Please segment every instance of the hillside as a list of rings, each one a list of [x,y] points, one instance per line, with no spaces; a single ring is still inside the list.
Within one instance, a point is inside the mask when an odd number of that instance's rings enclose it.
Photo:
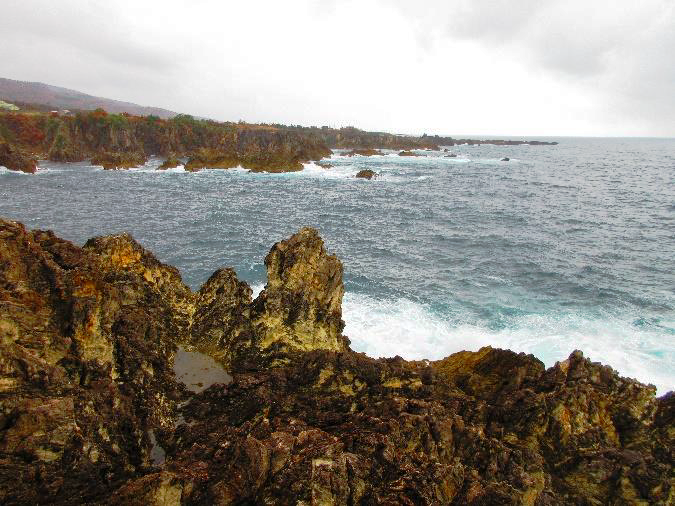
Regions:
[[[83,110],[94,110],[100,107],[111,113],[125,113],[142,116],[152,115],[167,119],[176,116],[176,112],[160,108],[151,107],[94,96],[68,89],[37,82],[26,82],[3,78],[0,78],[0,99],[12,103],[18,102],[32,104],[47,105],[54,109]]]

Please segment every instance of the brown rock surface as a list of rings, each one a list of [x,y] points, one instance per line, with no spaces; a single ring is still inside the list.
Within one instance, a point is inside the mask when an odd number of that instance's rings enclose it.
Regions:
[[[0,166],[3,166],[12,171],[22,172],[32,174],[37,173],[37,161],[32,157],[6,142],[0,139]]]
[[[533,356],[485,347],[477,352],[459,352],[436,362],[370,358],[352,351],[342,333],[341,304],[343,292],[341,261],[327,253],[317,231],[307,228],[274,246],[267,257],[268,286],[253,302],[250,288],[229,269],[219,269],[196,294],[189,291],[174,268],[164,265],[127,235],[94,238],[82,249],[47,232],[28,231],[18,223],[0,221],[0,504],[174,504],[673,504],[674,394],[655,399],[654,388],[623,377],[577,352],[548,370]],[[234,380],[190,392],[176,380],[172,365],[179,345],[201,350],[227,365]]]
[[[374,171],[369,169],[363,169],[365,170],[361,170],[356,174],[355,178],[361,178],[370,180],[376,178],[378,174]]]
[[[141,166],[146,163],[147,158],[143,153],[137,152],[112,152],[104,151],[92,157],[90,162],[94,165],[101,165],[106,170],[123,170]]]

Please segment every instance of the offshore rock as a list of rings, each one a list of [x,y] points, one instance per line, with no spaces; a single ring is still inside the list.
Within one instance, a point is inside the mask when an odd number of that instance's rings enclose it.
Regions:
[[[91,158],[91,163],[94,165],[101,165],[106,170],[124,170],[141,166],[145,164],[148,158],[141,152],[109,152],[105,151],[97,154]]]
[[[361,178],[370,180],[377,177],[377,173],[375,171],[368,169],[363,169],[365,170],[361,170],[356,174],[355,178]]]
[[[438,362],[372,358],[350,351],[341,320],[342,264],[327,252],[316,230],[307,228],[274,246],[267,257],[268,283],[256,300],[231,269],[218,269],[196,294],[187,289],[175,268],[164,265],[126,234],[96,238],[80,248],[47,232],[28,231],[18,223],[0,221],[0,503],[5,504],[362,504],[526,504],[672,504],[674,498],[675,394],[655,399],[655,388],[617,375],[611,368],[587,360],[579,350],[547,371],[536,357],[487,347],[475,352],[458,352]],[[233,381],[190,392],[176,380],[172,366],[179,345],[197,349],[228,365]],[[153,458],[159,449],[165,459]]]
[[[165,170],[178,167],[178,166],[182,165],[182,162],[175,155],[171,154],[166,159],[158,168],[157,170]]]
[[[407,157],[415,157],[426,156],[407,150],[403,150],[405,151],[400,151],[398,154],[398,156]]]
[[[22,172],[32,174],[37,173],[37,161],[32,157],[6,142],[0,139],[0,166],[3,166],[12,171]]]

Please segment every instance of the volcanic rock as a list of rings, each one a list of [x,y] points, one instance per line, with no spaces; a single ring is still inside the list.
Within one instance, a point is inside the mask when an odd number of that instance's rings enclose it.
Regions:
[[[266,258],[268,284],[253,302],[250,287],[230,269],[219,269],[196,294],[183,284],[177,269],[164,265],[126,234],[92,239],[82,249],[47,232],[28,231],[18,223],[0,220],[0,503],[5,504],[446,504],[672,504],[675,443],[675,394],[655,399],[655,388],[618,375],[610,368],[587,360],[579,350],[547,370],[534,356],[486,347],[476,352],[461,351],[439,361],[406,361],[400,358],[374,359],[352,351],[342,331],[342,264],[326,250],[316,230],[307,228],[274,246]],[[179,347],[203,351],[227,366],[233,379],[191,391],[178,381],[172,367]]]

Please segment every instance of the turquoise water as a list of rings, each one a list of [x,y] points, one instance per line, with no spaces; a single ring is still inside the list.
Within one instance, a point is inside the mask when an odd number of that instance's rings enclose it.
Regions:
[[[252,174],[243,170],[188,172],[181,171],[155,172],[160,159],[152,159],[144,169],[113,173],[85,164],[42,163],[36,177],[0,171],[0,215],[36,228],[52,228],[58,235],[81,244],[90,236],[127,231],[166,262],[178,266],[186,282],[195,289],[218,267],[231,266],[258,291],[265,282],[264,257],[272,244],[306,225],[317,226],[329,249],[344,262],[346,293],[344,304],[345,331],[355,349],[372,355],[435,359],[461,349],[475,349],[485,344],[533,353],[549,366],[578,348],[593,359],[611,365],[621,373],[657,385],[661,394],[675,386],[675,140],[653,139],[561,139],[558,146],[460,146],[449,148],[459,156],[446,159],[443,152],[425,152],[426,157],[406,158],[396,156],[356,157],[333,156],[328,171],[309,164],[303,172],[284,174]],[[372,182],[353,178],[361,168],[372,168],[382,175]]]

